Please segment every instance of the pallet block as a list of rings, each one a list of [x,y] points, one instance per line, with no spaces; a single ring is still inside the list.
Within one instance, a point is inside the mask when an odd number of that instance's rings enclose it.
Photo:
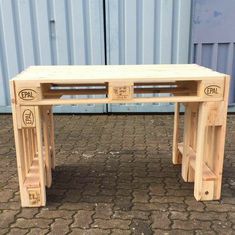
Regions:
[[[185,182],[194,182],[194,195],[197,200],[216,200],[220,198],[222,177],[227,110],[230,76],[216,72],[198,65],[140,65],[106,66],[31,66],[10,81],[13,121],[21,201],[22,207],[37,207],[46,205],[46,187],[50,187],[52,183],[52,171],[55,167],[55,156],[54,129],[52,105],[84,104],[135,103],[172,102],[176,103],[175,110],[172,157],[173,164],[182,164],[182,176]],[[179,117],[180,104],[185,106],[183,140],[180,144],[179,125]],[[148,97],[140,96],[148,93]]]

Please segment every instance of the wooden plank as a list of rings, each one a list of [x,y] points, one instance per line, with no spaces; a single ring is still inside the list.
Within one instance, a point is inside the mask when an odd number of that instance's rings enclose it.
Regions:
[[[174,125],[173,138],[172,155],[172,160],[173,164],[181,164],[182,162],[182,153],[181,155],[178,149],[179,135],[179,115],[180,107],[180,103],[175,103],[175,107],[174,120]]]
[[[203,194],[204,194],[203,189],[203,159],[205,152],[205,138],[207,123],[208,111],[207,107],[207,103],[201,103],[199,106],[198,128],[197,133],[197,143],[196,152],[197,154],[195,166],[195,176],[194,191],[194,195],[197,201],[198,200],[202,200]]]
[[[213,172],[205,163],[206,162],[203,162],[202,171],[202,177],[203,181],[212,181],[217,179],[216,175]],[[194,170],[195,172],[196,161],[196,157],[195,152],[194,154],[190,156],[190,164],[191,166]]]
[[[45,180],[45,172],[43,152],[43,143],[42,141],[43,137],[42,133],[41,112],[41,108],[36,106],[35,109],[36,128],[37,143],[38,155],[39,166],[40,180],[40,201],[38,205],[36,206],[45,206],[46,204],[46,199]]]
[[[53,115],[52,106],[50,106],[49,115],[50,118],[49,119],[50,135],[50,145],[51,161],[51,165],[52,169],[55,169],[55,149],[54,134],[54,124]]]
[[[70,88],[72,89],[67,89],[49,90],[43,93],[44,96],[47,97],[53,96],[72,95],[92,95],[107,94],[108,90],[109,89],[99,89],[101,88],[93,89],[74,89]],[[134,88],[134,93],[139,94],[146,94],[157,93],[161,94],[162,93],[181,94],[187,94],[191,95],[191,94],[196,92],[184,87],[174,88],[168,87],[170,88],[163,88],[165,87],[159,88],[161,87],[157,88],[152,87],[154,88]]]
[[[222,176],[223,170],[224,152],[226,135],[227,115],[228,102],[229,94],[230,76],[226,75],[228,76],[225,76],[224,96],[224,101],[219,104],[219,106],[223,108],[223,112],[219,113],[223,116],[221,128],[217,128],[216,132],[215,133],[215,146],[217,146],[217,154],[215,160],[215,166],[214,171],[215,173],[218,178],[217,182],[215,183],[214,192],[214,198],[212,199],[216,200],[220,199],[221,195]]]
[[[98,104],[119,103],[161,103],[178,102],[182,103],[197,102],[204,102],[203,98],[195,96],[168,96],[166,97],[142,97],[134,98],[130,100],[112,100],[105,98],[94,98],[86,99],[88,98],[80,99],[44,99],[39,101],[33,102],[35,101],[25,102],[24,105],[29,105],[33,106],[37,105],[41,106],[42,105],[60,105],[81,104]],[[212,101],[220,101],[223,99],[221,98],[212,98],[211,102]]]
[[[217,178],[217,177],[211,169],[207,166],[205,162],[203,162],[203,166],[202,170],[203,174],[203,180],[205,181],[209,181],[216,180]],[[195,171],[196,154],[194,150],[190,147],[189,148],[188,152],[189,158],[189,163],[193,170]],[[183,143],[179,143],[178,145],[178,149],[181,154],[183,154]]]
[[[18,127],[18,119],[20,120],[19,112],[17,112],[17,108],[16,103],[15,92],[15,88],[14,81],[10,81],[11,102],[12,106],[12,113],[13,121],[14,135],[16,152],[17,168],[19,184],[21,201],[21,206],[24,207],[29,205],[28,194],[26,188],[25,188],[23,183],[25,179],[25,167],[24,158],[23,147],[22,136],[22,132]]]
[[[43,134],[44,146],[44,150],[46,173],[46,186],[49,187],[50,187],[52,183],[51,160],[50,148],[49,125],[49,119],[48,106],[46,106],[42,108],[42,118]]]
[[[183,65],[179,66],[171,65],[164,65],[166,66],[158,65],[120,65],[118,66],[47,66],[31,67],[24,72],[17,76],[16,79],[33,80],[39,78],[43,80],[53,81],[54,79],[59,80],[68,80],[72,79],[79,80],[95,81],[107,78],[110,80],[121,79],[125,78],[129,80],[132,79],[139,79],[143,80],[152,78],[156,81],[160,78],[172,78],[185,79],[183,78],[192,79],[198,77],[204,77],[204,79],[207,77],[221,77],[221,74],[216,72],[199,66]]]
[[[191,171],[192,169],[190,168],[189,161],[190,147],[195,148],[196,130],[195,121],[196,123],[197,117],[197,104],[191,103],[185,105],[184,127],[183,141],[183,145],[182,164],[182,169],[181,174],[182,172],[182,178],[187,182],[193,182],[194,180],[194,175]]]

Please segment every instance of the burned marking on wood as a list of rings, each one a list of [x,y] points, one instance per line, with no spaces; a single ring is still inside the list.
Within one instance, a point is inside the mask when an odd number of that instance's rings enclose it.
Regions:
[[[33,126],[34,124],[34,116],[33,112],[29,109],[25,109],[27,110],[24,110],[22,117],[24,125],[27,126]]]
[[[30,190],[28,191],[29,193],[29,200],[31,205],[35,205],[39,204],[41,199],[40,198],[40,190]]]
[[[18,94],[19,98],[25,101],[29,101],[34,100],[37,98],[37,92],[35,90],[31,89],[25,89],[21,90]]]
[[[208,96],[211,96],[218,95],[221,88],[220,86],[214,85],[210,85],[208,86],[204,89],[204,93]]]
[[[132,97],[131,87],[129,86],[125,86],[121,87],[113,87],[113,99],[120,99],[122,100],[127,99],[131,99]]]

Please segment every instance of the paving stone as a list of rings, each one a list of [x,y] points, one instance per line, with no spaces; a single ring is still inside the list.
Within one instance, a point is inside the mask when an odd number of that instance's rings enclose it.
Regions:
[[[168,204],[156,203],[134,203],[134,205],[132,209],[133,210],[151,211],[159,210],[162,211],[166,211],[168,207]]]
[[[192,231],[188,231],[177,229],[168,230],[154,229],[154,234],[159,235],[194,235],[194,232]]]
[[[100,203],[96,206],[95,210],[95,214],[93,216],[94,219],[98,218],[103,219],[109,219],[113,213],[112,209],[113,205],[114,204]]]
[[[155,228],[162,229],[169,229],[171,222],[169,218],[167,217],[169,217],[169,213],[167,212],[157,211],[155,211],[153,212],[151,217],[153,221],[152,228],[157,229]]]
[[[131,233],[131,231],[129,230],[124,230],[116,229],[112,229],[111,234],[112,235],[130,235]]]
[[[207,230],[195,230],[195,234],[198,235],[216,235],[217,233],[211,230],[205,231]],[[223,234],[222,232],[221,234]]]
[[[55,219],[55,220],[51,225],[50,234],[52,235],[65,234],[69,232],[69,226],[72,222],[72,219]]]
[[[113,215],[113,218],[124,219],[135,219],[148,220],[150,215],[150,212],[144,211],[137,211],[139,210],[133,211],[122,211],[118,210],[120,211],[115,211]]]
[[[9,234],[14,235],[23,235],[28,233],[28,229],[27,229],[14,228],[10,230]]]
[[[153,234],[152,230],[151,229],[151,225],[150,227],[151,222],[149,221],[145,222],[147,221],[137,220],[139,219],[133,219],[130,225],[130,228],[132,232],[132,234],[138,235],[139,234],[149,235]]]
[[[133,193],[134,200],[133,198],[132,202],[137,202],[146,203],[150,200],[149,199],[148,191],[134,190]]]
[[[51,219],[30,219],[18,218],[14,224],[13,223],[12,227],[23,228],[30,228],[34,227],[41,228],[48,228],[49,224],[53,223]]]
[[[169,210],[172,211],[180,211],[183,212],[181,211],[186,211],[187,206],[185,204],[181,203],[169,203]]]
[[[204,203],[196,201],[193,197],[189,199],[186,199],[185,202],[188,207],[187,208],[188,211],[196,211],[203,212],[205,208],[205,207]]]
[[[39,212],[39,208],[22,208],[21,211],[17,216],[17,218],[21,218],[30,219],[34,218],[35,215]]]
[[[12,210],[13,211],[9,210],[5,210],[1,212],[0,215],[0,228],[9,228],[11,223],[14,222],[14,216],[19,212]]]
[[[207,204],[206,206],[206,210],[209,211],[225,212],[231,211],[235,212],[235,205],[223,204],[217,204],[219,205],[213,204]]]
[[[94,228],[90,229],[84,229],[72,228],[72,233],[71,231],[70,235],[108,235],[112,232],[110,230],[98,229],[99,228],[95,229],[97,228],[93,229]]]
[[[4,202],[8,202],[13,196],[14,192],[13,191],[9,189],[8,190],[4,189],[6,190],[0,190],[0,203]]]
[[[49,230],[49,229],[34,228],[31,228],[28,234],[27,232],[27,235],[44,235],[48,234]]]
[[[151,196],[151,198],[150,202],[166,203],[184,203],[184,197],[168,196]]]
[[[99,219],[95,219],[94,224],[93,222],[92,227],[96,228],[107,229],[111,229],[115,228],[120,229],[129,229],[129,226],[131,222],[130,220],[113,219],[107,220]]]
[[[188,220],[189,216],[189,212],[182,211],[184,212],[176,211],[171,211],[170,214],[170,219],[175,220],[175,219],[178,220],[176,219],[181,220]]]
[[[190,219],[202,220],[206,221],[215,220],[226,221],[227,219],[227,215],[226,213],[210,212],[191,212],[190,215]]]
[[[73,211],[63,210],[50,210],[47,208],[42,208],[42,210],[35,216],[38,218],[53,219],[57,218],[72,219],[72,215],[75,213]]]
[[[9,234],[9,229],[5,229],[1,228],[0,231],[0,235],[4,235]]]
[[[235,223],[235,212],[229,212],[228,215],[228,220],[232,222],[234,225]]]
[[[213,220],[215,221],[211,220],[213,221],[212,224],[212,229],[218,233],[219,234],[234,234],[235,231],[232,229],[232,225],[231,222],[227,221],[219,221]]]
[[[53,181],[52,188],[47,189],[47,208],[20,208],[20,202],[12,124],[12,119],[10,115],[0,115],[0,175],[0,234],[19,234],[27,232],[31,234],[62,234],[70,232],[74,234],[139,234],[143,233],[148,234],[196,234],[208,235],[215,234],[235,234],[235,201],[234,197],[235,183],[235,146],[234,142],[235,134],[235,121],[234,116],[229,116],[225,153],[222,192],[221,201],[197,202],[193,196],[193,183],[185,183],[181,177],[181,166],[173,166],[171,160],[171,152],[173,115],[55,115],[56,157],[56,168],[53,172]],[[183,126],[183,115],[179,124]],[[163,228],[157,228],[160,224]]]
[[[59,207],[59,209],[66,210],[76,210],[74,211],[81,210],[93,210],[95,207],[95,203],[88,203],[84,202],[74,203],[66,203],[68,202],[64,203]]]
[[[88,228],[89,228],[91,223],[92,223],[92,215],[95,213],[92,211],[79,210],[75,215],[74,218],[74,223],[70,226],[74,227],[78,227],[83,229]]]
[[[179,220],[174,220],[173,223],[172,228],[175,229],[192,230],[198,229],[209,230],[210,228],[211,222],[207,222],[196,220],[183,221]]]

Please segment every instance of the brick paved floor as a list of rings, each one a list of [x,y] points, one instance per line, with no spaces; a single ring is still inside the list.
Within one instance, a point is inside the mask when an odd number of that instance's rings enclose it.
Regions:
[[[53,187],[47,190],[47,207],[30,209],[20,208],[19,194],[11,115],[0,115],[0,234],[93,234],[181,234],[235,234],[235,116],[228,116],[228,129],[224,167],[224,176],[221,201],[207,202],[196,202],[193,196],[193,184],[183,182],[180,173],[180,166],[173,166],[171,162],[171,149],[173,121],[173,116],[143,115],[123,115],[55,116],[56,132],[56,168],[53,174]]]

